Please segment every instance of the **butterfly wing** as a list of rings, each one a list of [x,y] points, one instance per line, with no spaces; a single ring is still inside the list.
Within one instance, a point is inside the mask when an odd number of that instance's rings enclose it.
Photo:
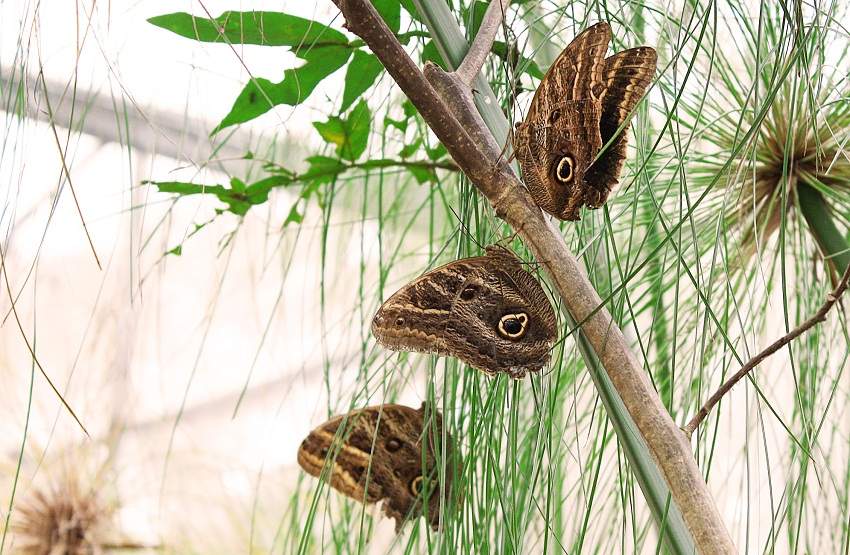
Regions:
[[[333,488],[351,498],[368,504],[377,502],[386,495],[380,482],[372,473],[367,483],[367,474],[371,461],[371,447],[376,431],[375,426],[377,414],[371,407],[332,418],[312,431],[302,442],[297,457],[300,466],[308,473],[318,478],[326,480]]]
[[[406,520],[420,516],[423,512],[422,491],[428,495],[428,511],[429,523],[436,528],[440,518],[439,477],[437,471],[437,454],[442,437],[442,419],[438,410],[426,410],[425,404],[418,410],[403,405],[385,404],[357,410],[331,419],[313,430],[302,443],[298,452],[298,464],[309,474],[328,481],[333,488],[358,501],[368,504],[384,500],[383,513],[396,520],[397,531]],[[451,437],[447,435],[446,474],[442,476],[445,492],[450,492],[456,454]],[[428,489],[424,490],[426,482],[422,475],[427,475]],[[427,470],[423,472],[423,453]]]
[[[455,261],[428,272],[396,292],[380,307],[373,320],[372,331],[379,343],[392,350],[405,350],[453,356],[472,366],[490,374],[504,372],[518,378],[530,370],[535,371],[543,367],[549,359],[549,348],[555,337],[554,314],[551,304],[536,279],[522,268],[518,259],[508,249],[488,247],[486,256],[474,257]]]
[[[476,269],[456,298],[451,317],[446,327],[446,334],[452,334],[450,343],[464,346],[463,351],[453,354],[470,365],[492,375],[505,372],[514,378],[523,378],[528,371],[538,371],[549,362],[551,346],[556,337],[556,322],[554,311],[539,282],[523,268],[520,261],[510,250],[497,246],[487,246],[485,256],[475,260]]]
[[[592,209],[601,206],[606,200],[609,193],[617,183],[626,155],[628,123],[634,109],[645,93],[650,84],[656,68],[657,56],[655,50],[649,47],[639,47],[620,52],[606,59],[602,76],[604,89],[601,95],[602,111],[600,121],[600,130],[602,142],[608,145],[589,169],[586,178],[589,188],[585,201]]]
[[[528,189],[541,208],[561,219],[578,219],[578,211],[583,201],[582,186],[584,173],[602,145],[599,124],[602,109],[599,96],[604,89],[603,82],[604,55],[611,36],[610,27],[602,21],[580,33],[564,50],[553,63],[542,80],[533,98],[526,119],[515,129],[514,148]]]
[[[544,119],[550,114],[552,109],[566,101],[589,99],[593,96],[598,96],[602,86],[604,55],[611,37],[610,26],[604,22],[600,22],[580,32],[553,62],[542,79],[529,106],[526,121]]]

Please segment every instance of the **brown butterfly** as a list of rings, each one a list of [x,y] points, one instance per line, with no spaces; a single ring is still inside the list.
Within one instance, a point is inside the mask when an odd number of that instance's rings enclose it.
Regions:
[[[426,505],[428,521],[435,530],[439,526],[442,480],[444,499],[449,499],[452,487],[452,476],[459,468],[456,463],[460,460],[456,453],[451,436],[446,435],[445,464],[443,468],[438,454],[443,444],[442,415],[437,410],[428,410],[425,404],[418,410],[398,404],[384,404],[363,408],[335,417],[316,428],[304,439],[298,451],[298,462],[303,469],[310,474],[328,481],[332,487],[349,497],[366,504],[384,501],[383,512],[395,520],[397,532],[406,520],[418,518]]]
[[[617,182],[626,155],[627,125],[632,112],[644,94],[655,71],[657,57],[654,49],[647,47],[629,49],[604,58],[611,35],[610,26],[602,21],[583,31],[561,53],[544,76],[533,98],[526,119],[516,126],[513,141],[514,150],[530,193],[540,207],[559,219],[578,220],[581,206],[596,208],[602,205]]]
[[[472,366],[489,374],[506,373],[515,378],[521,378],[529,371],[538,371],[548,362],[557,331],[554,310],[539,282],[523,268],[521,262],[511,251],[499,246],[487,246],[485,255],[455,261],[428,272],[396,292],[381,306],[373,320],[372,330],[379,343],[393,350],[408,350],[454,356]]]

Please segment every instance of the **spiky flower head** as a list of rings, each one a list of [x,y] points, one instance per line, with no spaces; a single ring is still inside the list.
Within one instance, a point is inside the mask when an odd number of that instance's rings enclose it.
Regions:
[[[95,490],[84,491],[75,479],[64,479],[58,484],[34,491],[20,502],[15,509],[16,514],[13,526],[15,537],[15,552],[24,555],[95,555],[103,553],[102,546],[112,511],[98,496]]]
[[[841,254],[840,236],[845,236],[850,223],[850,90],[847,77],[848,41],[814,20],[809,25],[803,16],[798,21],[788,21],[785,13],[764,6],[760,17],[773,21],[758,28],[728,30],[729,37],[718,36],[715,43],[706,44],[697,59],[710,64],[710,68],[693,73],[693,82],[682,97],[679,122],[692,133],[682,160],[691,184],[717,193],[704,201],[707,208],[723,214],[722,233],[730,239],[736,261],[730,267],[739,267],[777,239],[782,229],[781,245],[793,245],[789,252],[819,252],[825,258],[842,266],[850,253]]]

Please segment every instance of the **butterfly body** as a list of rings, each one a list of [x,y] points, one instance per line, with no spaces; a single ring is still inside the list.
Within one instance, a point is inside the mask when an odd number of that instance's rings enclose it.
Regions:
[[[655,50],[647,47],[633,48],[605,58],[605,52],[611,37],[610,27],[605,23],[599,23],[583,31],[556,59],[542,80],[535,94],[526,117],[515,129],[513,144],[529,192],[542,209],[563,220],[579,220],[581,206],[596,208],[602,205],[618,180],[626,152],[626,127],[632,111],[645,92],[656,65]]]
[[[444,474],[440,475],[438,454],[442,443],[442,418],[439,412],[427,410],[426,404],[417,410],[403,405],[385,404],[356,410],[329,420],[312,431],[303,441],[298,452],[298,464],[309,474],[326,480],[335,489],[353,499],[368,504],[384,501],[383,510],[386,515],[396,520],[396,530],[408,519],[418,518],[423,512],[423,498],[428,507],[427,514],[429,522],[436,530],[440,517],[440,477],[447,497],[451,489],[455,452],[451,437],[446,437],[446,465]]]
[[[487,247],[485,255],[456,261],[430,271],[392,295],[380,308],[373,321],[372,330],[379,343],[393,350],[407,350],[453,356],[489,374],[506,373],[515,378],[521,378],[529,371],[539,371],[549,360],[551,347],[556,337],[556,316],[541,286],[531,274],[524,270],[516,256],[503,247]]]

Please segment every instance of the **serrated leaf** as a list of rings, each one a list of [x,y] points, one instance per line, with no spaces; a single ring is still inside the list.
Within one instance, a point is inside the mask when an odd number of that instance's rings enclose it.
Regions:
[[[362,50],[356,50],[351,61],[346,71],[345,83],[342,104],[340,111],[345,112],[363,93],[369,89],[383,70],[383,66],[379,60],[373,55]]]
[[[345,45],[349,42],[342,33],[321,23],[280,12],[256,11],[226,11],[216,18],[197,17],[181,12],[166,14],[149,18],[147,22],[187,38],[203,42],[215,42],[272,46],[307,47],[314,48],[321,45]]]
[[[251,120],[265,113],[276,105],[297,105],[306,100],[320,82],[340,68],[347,62],[351,54],[351,50],[344,46],[315,47],[302,55],[306,62],[298,68],[285,70],[283,79],[279,84],[263,78],[257,78],[249,82],[240,93],[229,112],[212,132],[213,134],[229,126]]]

